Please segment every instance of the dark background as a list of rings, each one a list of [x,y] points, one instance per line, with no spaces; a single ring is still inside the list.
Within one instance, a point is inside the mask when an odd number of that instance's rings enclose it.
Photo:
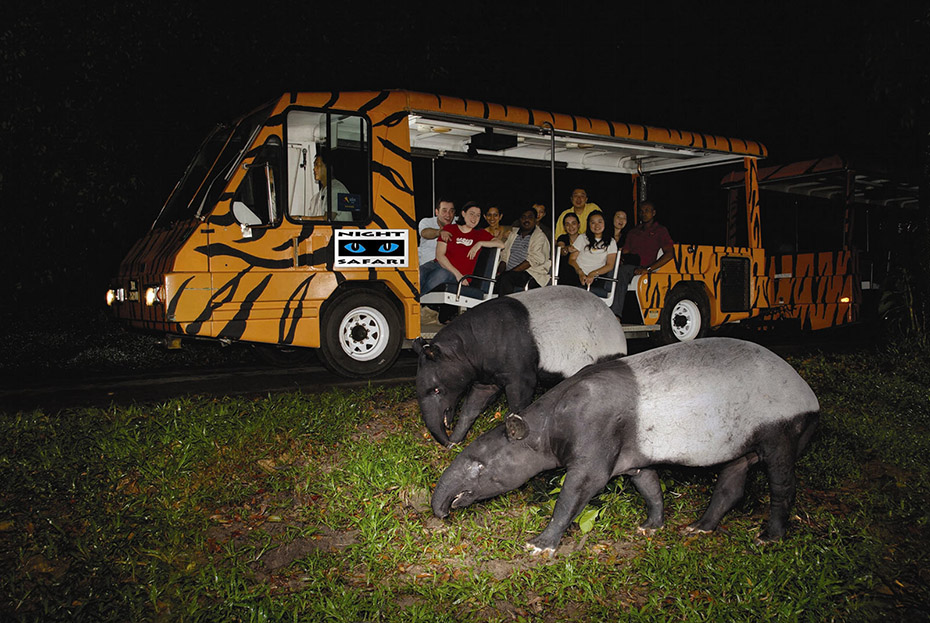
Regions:
[[[359,3],[252,3],[241,6],[166,2],[75,3],[5,2],[0,35],[0,197],[4,240],[0,254],[0,313],[22,316],[55,306],[101,306],[107,280],[130,245],[147,230],[201,140],[217,121],[227,121],[287,91],[410,89],[608,119],[759,140],[769,148],[768,165],[840,153],[901,178],[919,179],[926,141],[927,63],[930,56],[930,10],[924,2],[861,6],[844,3],[689,3],[566,3],[550,13],[539,4],[501,2],[410,5],[370,9]],[[536,171],[498,180],[505,201],[534,200],[538,184],[548,206],[548,172]],[[559,197],[567,205],[572,184],[600,185],[598,178],[559,179]],[[626,198],[620,182],[605,181],[601,193]],[[480,173],[465,171],[467,183],[480,184]],[[517,205],[504,205],[508,218],[516,218]]]

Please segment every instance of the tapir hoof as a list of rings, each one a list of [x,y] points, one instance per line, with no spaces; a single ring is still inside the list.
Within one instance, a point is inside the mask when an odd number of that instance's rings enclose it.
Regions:
[[[708,534],[714,532],[714,529],[709,529],[701,527],[696,522],[687,526],[683,530],[683,532],[689,534]]]
[[[550,547],[541,548],[535,545],[531,542],[527,542],[525,545],[525,549],[529,552],[531,556],[537,556],[552,557],[555,553],[555,549]]]
[[[781,534],[771,534],[767,531],[764,531],[755,538],[754,543],[757,545],[764,545],[776,542],[780,540],[785,535]]]
[[[647,521],[643,523],[638,526],[637,531],[640,535],[650,536],[656,533],[656,531],[664,527],[664,521],[647,520]]]

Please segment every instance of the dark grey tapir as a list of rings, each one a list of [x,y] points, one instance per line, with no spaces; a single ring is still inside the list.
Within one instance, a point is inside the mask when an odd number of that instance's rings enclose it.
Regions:
[[[471,309],[440,330],[432,341],[416,340],[413,347],[419,358],[416,386],[423,422],[436,441],[446,446],[461,442],[480,413],[504,390],[511,410],[520,411],[530,404],[538,383],[551,386],[590,364],[623,356],[627,353],[626,338],[617,319],[600,299],[586,290],[569,286],[551,286],[497,298]],[[465,398],[451,436],[446,431],[455,421],[455,410],[464,394]]]
[[[554,552],[568,526],[613,476],[628,475],[646,502],[647,519],[639,528],[646,533],[664,526],[661,482],[653,466],[662,464],[694,467],[719,466],[718,480],[706,513],[686,530],[697,532],[713,531],[726,512],[742,497],[748,468],[759,460],[766,466],[771,496],[770,517],[759,541],[776,540],[784,535],[795,492],[794,463],[810,440],[819,418],[819,402],[810,387],[784,360],[757,344],[728,338],[709,338],[662,347],[629,357],[591,366],[553,388],[519,415],[509,415],[503,424],[479,437],[461,452],[441,476],[432,496],[433,514],[444,519],[452,510],[518,488],[538,473],[558,467],[568,468],[551,520],[545,530],[526,545],[533,553]]]

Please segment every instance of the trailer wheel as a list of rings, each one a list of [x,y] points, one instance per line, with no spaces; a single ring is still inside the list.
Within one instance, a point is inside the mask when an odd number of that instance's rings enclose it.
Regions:
[[[395,362],[400,352],[402,339],[400,318],[394,305],[380,292],[359,289],[346,292],[328,306],[322,319],[320,340],[322,358],[326,366],[334,372],[343,376],[361,378],[373,376],[385,371]]]
[[[685,286],[674,289],[667,299],[660,316],[660,336],[663,343],[668,344],[693,340],[702,337],[706,334],[709,321],[709,305],[706,295],[697,287]]]

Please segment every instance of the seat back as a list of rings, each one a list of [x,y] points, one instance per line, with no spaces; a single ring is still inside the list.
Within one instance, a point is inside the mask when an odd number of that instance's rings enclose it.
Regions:
[[[484,247],[479,253],[475,267],[472,274],[482,279],[473,279],[468,287],[476,288],[482,292],[485,297],[489,298],[493,295],[496,282],[496,270],[499,260],[501,252],[500,248]]]
[[[589,291],[595,294],[604,301],[607,306],[612,305],[617,288],[617,277],[621,263],[619,253],[615,260],[614,265],[610,273],[610,277],[603,276],[599,277],[595,280],[594,284],[588,287]]]
[[[484,247],[479,253],[474,270],[470,275],[465,275],[466,279],[470,279],[470,283],[450,284],[444,284],[428,293],[421,295],[420,300],[421,304],[446,304],[461,307],[470,308],[495,297],[496,275],[496,270],[501,254],[501,248],[494,248]]]

